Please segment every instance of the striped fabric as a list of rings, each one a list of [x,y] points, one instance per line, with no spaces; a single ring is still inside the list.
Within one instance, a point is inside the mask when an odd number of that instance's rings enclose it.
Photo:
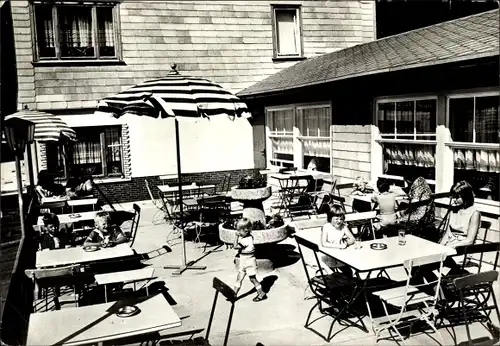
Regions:
[[[167,77],[143,82],[117,94],[106,98],[100,101],[98,107],[97,112],[110,113],[116,117],[126,114],[132,114],[157,118],[178,117],[204,117],[220,115],[251,117],[246,104],[230,92],[225,90],[220,86],[205,79],[183,76],[172,72]]]
[[[57,142],[63,137],[76,142],[76,134],[74,130],[70,128],[67,124],[58,117],[49,113],[32,110],[22,110],[6,117],[5,120],[13,118],[18,118],[30,121],[35,123],[35,127],[34,140],[40,142]]]

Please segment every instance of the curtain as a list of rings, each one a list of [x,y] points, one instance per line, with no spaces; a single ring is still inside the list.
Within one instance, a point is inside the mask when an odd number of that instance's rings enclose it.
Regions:
[[[295,9],[291,10],[276,10],[276,29],[278,52],[281,55],[294,55],[299,54],[298,47],[298,43],[296,10]]]
[[[499,119],[499,101],[498,96],[492,96],[488,97],[476,97],[475,129],[476,135],[476,143],[498,143],[498,133],[499,127],[498,123]]]
[[[431,167],[435,166],[435,145],[415,144],[410,145],[406,144],[392,144],[384,143],[384,162],[388,164],[423,167]]]
[[[436,133],[436,100],[417,100],[416,103],[415,124],[417,133]]]
[[[496,150],[465,149],[454,148],[454,164],[456,169],[463,170],[474,170],[484,172],[500,172],[500,151]]]
[[[65,7],[67,8],[60,7],[59,10],[62,31],[63,45],[70,48],[79,48],[92,47],[92,33],[91,8],[83,7]]]
[[[108,7],[98,7],[97,10],[98,23],[98,27],[99,47],[114,47],[114,38],[113,23],[112,8]]]
[[[288,109],[271,111],[267,111],[266,122],[267,120],[267,125],[271,131],[286,132],[290,134],[293,132],[294,118],[293,108]]]
[[[311,136],[330,137],[330,126],[332,121],[329,113],[330,108],[328,105],[323,107],[297,108],[297,127],[299,128],[301,135],[306,136]]]

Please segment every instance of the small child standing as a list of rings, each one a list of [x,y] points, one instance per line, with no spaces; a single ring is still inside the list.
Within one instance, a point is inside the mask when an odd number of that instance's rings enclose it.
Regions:
[[[327,215],[327,223],[322,227],[321,236],[321,242],[323,247],[330,248],[344,249],[355,243],[355,239],[345,222],[345,210],[339,205],[332,205]],[[351,268],[341,263],[329,256],[322,256],[322,261],[331,268],[337,268],[341,270],[343,274],[349,277],[353,275]]]
[[[251,221],[246,218],[242,218],[237,224],[237,232],[234,244],[234,249],[238,250],[236,257],[239,257],[239,264],[237,278],[234,288],[236,295],[240,289],[244,278],[248,274],[250,280],[256,288],[258,295],[252,300],[256,302],[261,301],[267,298],[266,294],[265,294],[259,281],[257,280],[256,275],[257,267],[255,253],[255,247],[253,241],[253,236],[251,235],[252,225]]]

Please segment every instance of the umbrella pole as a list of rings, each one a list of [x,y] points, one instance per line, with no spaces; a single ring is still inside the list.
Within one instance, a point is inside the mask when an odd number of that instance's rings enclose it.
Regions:
[[[182,252],[182,262],[180,266],[165,266],[164,269],[178,269],[171,274],[178,275],[182,274],[185,270],[190,269],[198,269],[202,270],[206,269],[206,266],[197,266],[193,265],[197,261],[192,261],[187,264],[185,242],[184,236],[183,211],[183,198],[181,170],[180,140],[179,135],[179,126],[178,121],[175,117],[175,129],[176,151],[178,182],[179,208],[180,215],[179,220],[181,234]]]

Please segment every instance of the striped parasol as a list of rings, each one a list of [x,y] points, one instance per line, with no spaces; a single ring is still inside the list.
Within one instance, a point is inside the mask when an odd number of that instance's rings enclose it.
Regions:
[[[205,117],[221,115],[251,117],[246,104],[233,94],[220,86],[206,79],[180,75],[175,69],[175,65],[172,65],[173,70],[167,77],[143,82],[117,94],[100,100],[97,111],[113,114],[116,118],[124,114],[132,114],[157,118],[178,117]]]
[[[178,190],[180,225],[183,226],[183,198],[179,135],[179,126],[178,117],[191,118],[226,115],[231,118],[238,117],[243,117],[247,118],[251,116],[245,103],[233,94],[220,86],[206,79],[180,75],[176,70],[176,65],[172,64],[172,70],[166,77],[141,83],[117,94],[106,98],[99,102],[96,113],[109,113],[116,117],[126,114],[132,114],[157,118],[175,117],[175,122]],[[181,231],[182,245],[182,265],[165,267],[171,269],[179,269],[173,274],[180,274],[187,269],[205,269],[206,267],[193,265],[196,261],[187,263],[184,236],[184,232]]]
[[[13,118],[18,118],[30,121],[35,123],[35,127],[34,140],[40,142],[57,142],[63,139],[68,139],[72,141],[76,141],[76,134],[74,130],[70,128],[67,124],[58,117],[49,113],[26,109],[25,109],[5,117],[6,120]]]

